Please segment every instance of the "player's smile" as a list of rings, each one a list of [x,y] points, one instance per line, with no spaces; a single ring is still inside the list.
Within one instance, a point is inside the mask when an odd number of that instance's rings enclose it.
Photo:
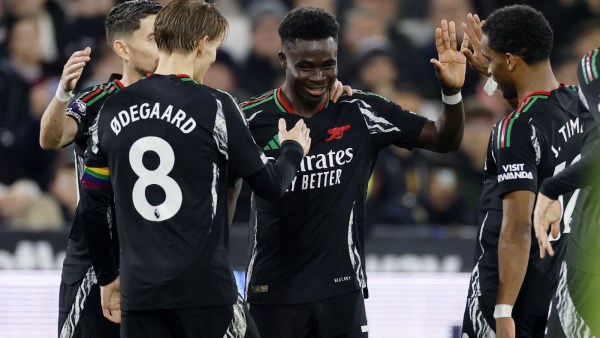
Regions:
[[[317,96],[321,97],[326,94],[325,93],[328,87],[328,83],[327,82],[323,84],[318,86],[309,85],[305,86],[306,89],[308,93],[312,96]]]

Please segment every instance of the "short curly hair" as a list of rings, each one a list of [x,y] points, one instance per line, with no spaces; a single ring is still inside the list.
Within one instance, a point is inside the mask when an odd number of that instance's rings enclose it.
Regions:
[[[527,5],[514,5],[501,8],[495,11],[486,19],[482,29],[484,33],[488,36],[489,46],[495,51],[502,53],[511,53],[520,57],[528,64],[533,64],[548,59],[552,50],[553,44],[553,32],[548,22],[541,12]]]
[[[105,20],[105,27],[107,42],[111,47],[115,40],[124,35],[130,35],[135,31],[140,28],[140,21],[150,15],[155,15],[161,10],[162,6],[154,1],[148,0],[131,0],[119,4],[111,9]]]
[[[309,40],[320,40],[332,37],[336,42],[338,41],[339,25],[335,17],[322,9],[310,7],[300,7],[289,12],[283,19],[278,30],[282,45],[294,43],[296,39]]]

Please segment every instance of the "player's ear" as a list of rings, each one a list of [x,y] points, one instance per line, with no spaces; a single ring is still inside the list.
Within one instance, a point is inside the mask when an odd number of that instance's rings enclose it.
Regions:
[[[520,57],[511,53],[506,53],[506,57],[507,67],[511,72],[514,70],[518,63],[519,63],[523,60]]]
[[[284,54],[283,50],[279,50],[278,55],[280,63],[283,69],[287,68],[287,59],[285,53]]]
[[[198,56],[202,55],[205,49],[208,42],[208,36],[205,36],[199,40],[198,41],[196,48],[196,49]]]
[[[130,56],[128,47],[125,41],[120,39],[116,39],[113,43],[113,48],[117,55],[122,59],[128,61],[130,60]]]

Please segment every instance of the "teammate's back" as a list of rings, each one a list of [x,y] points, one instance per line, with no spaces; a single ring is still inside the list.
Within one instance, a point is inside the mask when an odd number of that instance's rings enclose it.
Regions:
[[[261,169],[264,165],[258,148],[254,144],[243,145],[237,141],[246,128],[242,117],[230,96],[204,86],[187,77],[171,75],[154,75],[131,86],[121,95],[116,95],[105,103],[99,118],[96,138],[110,168],[118,219],[124,223],[120,230],[122,265],[129,267],[121,272],[123,286],[122,295],[124,309],[156,307],[214,306],[234,303],[236,292],[225,248],[226,202],[226,159],[231,158],[230,164],[247,175]],[[149,258],[154,264],[146,264]]]

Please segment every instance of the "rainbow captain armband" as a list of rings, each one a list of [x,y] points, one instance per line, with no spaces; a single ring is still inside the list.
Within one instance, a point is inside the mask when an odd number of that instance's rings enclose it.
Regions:
[[[81,185],[85,188],[99,190],[111,189],[112,187],[110,179],[110,171],[109,167],[92,167],[84,166],[84,170],[83,175],[81,181]]]

